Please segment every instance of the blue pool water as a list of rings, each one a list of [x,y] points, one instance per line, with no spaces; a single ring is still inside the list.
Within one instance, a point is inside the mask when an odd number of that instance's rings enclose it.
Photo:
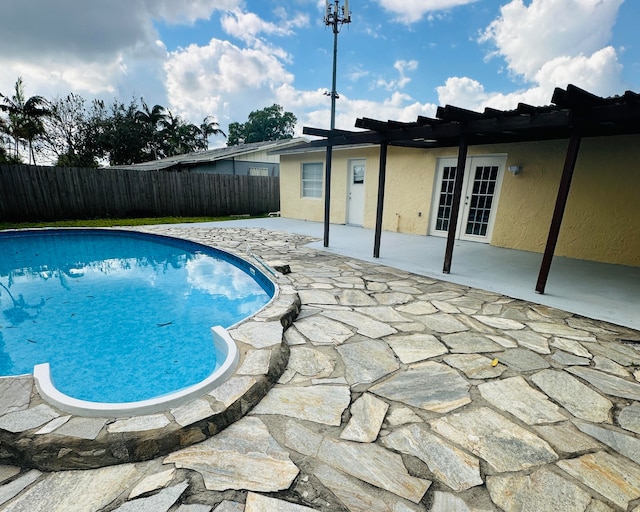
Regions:
[[[228,327],[254,313],[266,304],[274,294],[274,285],[250,264],[232,255],[196,244],[166,237],[105,230],[47,230],[0,233],[0,376],[32,373],[35,364],[49,362],[53,381],[58,390],[74,398],[96,402],[132,402],[161,396],[200,382],[211,374],[218,364],[212,340],[211,327],[217,325]]]

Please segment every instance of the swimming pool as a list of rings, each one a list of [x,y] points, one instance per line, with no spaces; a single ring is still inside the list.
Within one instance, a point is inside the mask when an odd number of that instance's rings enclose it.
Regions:
[[[228,253],[183,240],[128,231],[69,229],[0,232],[0,375],[18,375],[33,372],[41,391],[57,405],[81,406],[86,403],[101,404],[98,408],[120,410],[123,403],[154,406],[165,401],[172,403],[203,385],[210,386],[215,375],[228,376],[239,358],[234,344],[224,329],[255,313],[268,303],[275,293],[275,285],[252,264]]]

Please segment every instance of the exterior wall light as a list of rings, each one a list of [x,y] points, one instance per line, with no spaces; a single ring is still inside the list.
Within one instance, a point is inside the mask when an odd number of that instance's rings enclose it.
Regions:
[[[522,170],[522,166],[520,165],[512,165],[507,168],[509,172],[513,173],[514,176],[519,174]]]

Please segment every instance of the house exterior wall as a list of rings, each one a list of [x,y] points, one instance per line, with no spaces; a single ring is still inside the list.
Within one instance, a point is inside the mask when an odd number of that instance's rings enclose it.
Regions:
[[[260,168],[267,169],[267,176],[279,176],[279,163],[256,161],[250,161],[226,159],[212,162],[206,162],[190,165],[187,169],[189,172],[215,174],[226,174],[248,176],[251,168]]]
[[[369,227],[371,215],[375,224],[375,215],[377,187],[377,172],[379,164],[379,152],[377,147],[368,147],[353,149],[334,149],[332,161],[331,202],[330,223],[346,224],[347,207],[348,167],[350,159],[366,159],[365,196],[365,227]],[[324,221],[324,192],[326,185],[323,178],[323,198],[308,198],[302,197],[302,164],[307,163],[325,163],[325,150],[321,149],[317,151],[290,155],[284,154],[280,156],[281,215],[285,217],[320,222]],[[371,203],[373,193],[373,206]]]
[[[616,264],[640,266],[640,136],[588,138],[582,141],[555,255]],[[469,155],[507,155],[506,165],[522,165],[523,171],[515,176],[505,171],[500,191],[491,241],[491,245],[543,253],[554,208],[568,142],[561,140],[469,147]],[[428,234],[435,185],[438,157],[457,157],[457,148],[423,149],[388,147],[383,230],[420,235]],[[342,150],[334,148],[332,171],[331,223],[344,224],[347,218],[348,165],[349,159],[366,158],[364,228],[375,228],[379,164],[379,150],[377,146]],[[322,222],[324,213],[324,198],[310,199],[301,197],[301,170],[303,162],[324,162],[324,149],[311,153],[281,155],[281,212],[282,216]]]
[[[385,184],[385,208],[383,212],[383,229],[397,232],[426,235],[429,221],[429,206],[433,193],[435,169],[435,159],[433,154],[420,150],[395,147],[389,147],[387,154],[387,170]],[[373,218],[370,227],[375,227],[375,207],[377,199],[377,187],[378,169],[376,169],[376,183],[372,191],[373,201]]]
[[[572,186],[572,190],[559,241],[562,245],[563,254],[579,257],[582,253],[592,255],[591,259],[608,262],[640,266],[640,136],[612,139],[601,138],[584,140]]]
[[[589,138],[582,140],[555,254],[559,256],[617,264],[640,266],[640,136],[627,136],[623,137]],[[520,164],[524,170],[517,176],[505,175],[491,243],[497,246],[540,252],[544,250],[563,167],[568,141],[554,141],[510,145],[507,165]]]

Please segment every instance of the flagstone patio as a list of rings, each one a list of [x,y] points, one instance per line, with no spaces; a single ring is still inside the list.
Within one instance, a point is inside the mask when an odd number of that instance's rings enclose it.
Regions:
[[[292,272],[286,277],[301,299],[302,311],[283,336],[290,350],[289,364],[276,385],[246,415],[212,437],[154,459],[93,469],[46,472],[17,465],[0,466],[0,511],[176,511],[185,512],[420,511],[640,511],[640,351],[639,332],[531,303],[309,248],[310,237],[258,229],[219,229],[165,226],[144,228],[157,233],[178,236],[244,254],[248,248],[266,262],[288,264]],[[197,400],[182,408],[160,415],[109,422],[107,429],[142,432],[167,420],[186,422],[212,412],[211,401]],[[21,428],[43,429],[52,436],[66,427],[48,405],[32,409]],[[266,370],[268,363],[259,350],[244,359],[244,380]],[[220,391],[215,400],[227,407],[241,407],[239,394]],[[88,436],[98,418],[77,423],[71,431]],[[27,410],[0,405],[0,427],[10,414]],[[18,380],[11,389],[11,396],[28,394],[28,386]],[[254,326],[244,329],[245,342],[261,331]],[[0,456],[12,448],[0,444]]]

